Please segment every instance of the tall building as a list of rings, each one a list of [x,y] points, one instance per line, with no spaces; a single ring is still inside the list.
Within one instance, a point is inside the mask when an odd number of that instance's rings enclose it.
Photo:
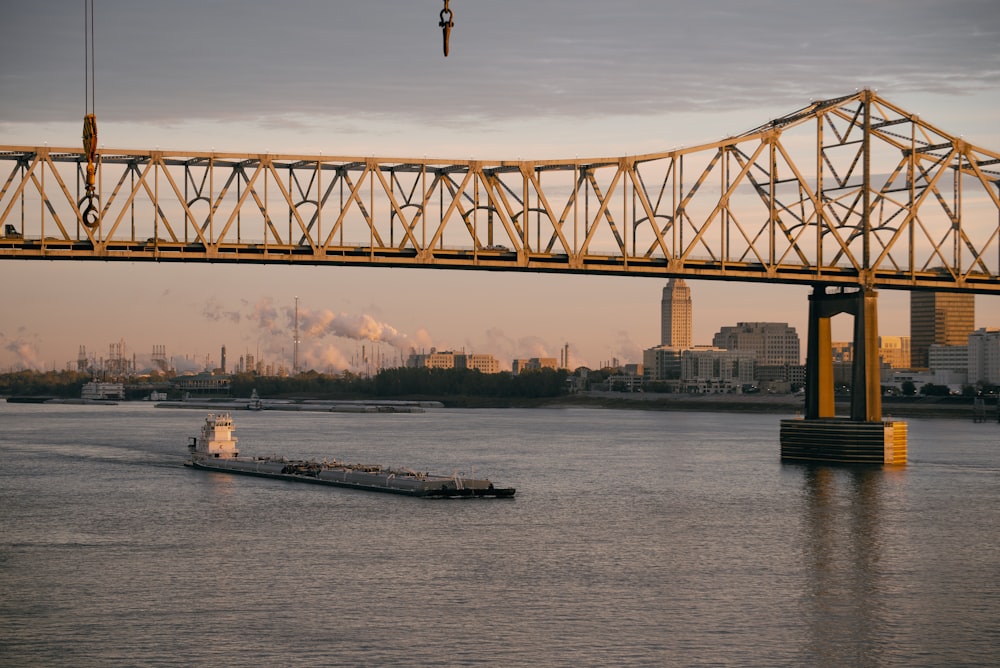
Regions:
[[[1000,385],[1000,328],[981,328],[968,335],[968,365],[967,380],[971,383],[979,383],[991,385]]]
[[[692,304],[690,290],[683,279],[671,278],[663,289],[661,303],[661,345],[681,349],[686,349],[692,347]]]
[[[913,291],[910,295],[910,317],[911,365],[915,368],[929,368],[928,352],[931,345],[968,345],[968,335],[974,331],[975,309],[975,296],[971,294]]]
[[[750,352],[756,354],[756,363],[761,366],[785,365],[786,364],[797,365],[801,362],[799,337],[795,329],[786,323],[764,322],[741,322],[734,326],[724,326],[713,338],[713,346],[727,350]]]

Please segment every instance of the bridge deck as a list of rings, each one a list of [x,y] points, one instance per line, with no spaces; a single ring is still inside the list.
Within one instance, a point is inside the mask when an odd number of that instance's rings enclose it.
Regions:
[[[738,136],[698,147],[627,157],[534,161],[463,161],[199,152],[99,150],[98,178],[99,220],[91,229],[81,213],[86,157],[81,149],[0,145],[0,258],[373,265],[655,276],[693,276],[716,279],[1000,293],[1000,154],[977,148],[928,124],[867,90],[847,97],[818,102]]]

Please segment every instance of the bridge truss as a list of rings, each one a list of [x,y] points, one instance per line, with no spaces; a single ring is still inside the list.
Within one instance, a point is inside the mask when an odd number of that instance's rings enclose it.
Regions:
[[[970,145],[867,90],[841,98],[819,101],[739,135],[710,144],[651,154],[597,159],[502,161],[378,158],[100,149],[97,180],[100,216],[93,229],[84,224],[80,205],[86,178],[83,150],[0,145],[0,258],[371,265],[684,277],[886,288],[952,290],[1000,294],[1000,154]]]

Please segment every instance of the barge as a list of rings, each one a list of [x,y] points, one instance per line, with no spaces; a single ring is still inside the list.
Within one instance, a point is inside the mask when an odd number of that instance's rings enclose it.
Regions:
[[[225,473],[237,474],[427,498],[512,498],[517,490],[509,487],[497,487],[487,478],[463,478],[456,474],[450,476],[416,472],[408,468],[394,469],[379,465],[351,464],[335,460],[322,462],[271,457],[240,458],[232,419],[228,413],[212,414],[207,416],[199,437],[190,437],[188,447],[192,457],[184,465],[197,469]]]

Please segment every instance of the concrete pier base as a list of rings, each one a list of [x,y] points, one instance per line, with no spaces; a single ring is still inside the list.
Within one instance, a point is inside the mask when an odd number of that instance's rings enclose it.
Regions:
[[[833,418],[815,419],[792,419],[782,420],[780,426],[781,460],[786,461],[884,465],[905,465],[907,460],[907,423],[899,421],[862,422]]]

